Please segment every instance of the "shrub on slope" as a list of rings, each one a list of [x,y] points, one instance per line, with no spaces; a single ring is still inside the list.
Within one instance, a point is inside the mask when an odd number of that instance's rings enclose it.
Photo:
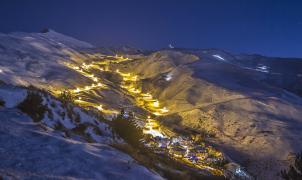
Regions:
[[[18,108],[23,112],[27,114],[36,122],[40,122],[44,117],[45,112],[47,111],[47,107],[44,105],[43,104],[43,100],[41,96],[38,92],[29,91],[27,96],[25,100],[18,105]]]

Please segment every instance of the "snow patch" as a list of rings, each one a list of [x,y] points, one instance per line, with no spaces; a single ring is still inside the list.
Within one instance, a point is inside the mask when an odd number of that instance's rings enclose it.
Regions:
[[[9,86],[3,86],[5,87],[1,87],[0,92],[0,99],[4,101],[5,103],[5,107],[10,108],[11,108],[15,107],[25,99],[27,95],[27,91],[19,88],[13,88]]]
[[[226,61],[224,58],[217,54],[216,54],[212,55],[212,56],[219,60]]]
[[[256,68],[255,70],[266,73],[269,73],[269,67],[261,64],[259,64]]]

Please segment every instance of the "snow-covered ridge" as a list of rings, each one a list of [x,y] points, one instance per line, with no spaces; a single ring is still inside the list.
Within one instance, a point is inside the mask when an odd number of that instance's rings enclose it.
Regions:
[[[0,80],[11,84],[28,86],[32,84],[40,88],[50,87],[51,85],[57,88],[61,87],[66,77],[73,76],[63,64],[63,62],[69,61],[78,62],[82,62],[89,58],[87,55],[79,53],[83,49],[92,48],[93,46],[89,44],[50,30],[48,33],[24,33],[0,34]]]
[[[48,32],[44,33],[40,33],[41,36],[46,38],[54,42],[58,43],[58,45],[62,45],[67,44],[65,45],[81,48],[93,48],[94,46],[86,42],[82,41],[76,39],[62,34],[50,29]]]
[[[226,61],[223,57],[217,54],[214,54],[213,57],[217,58],[217,59],[222,61]]]

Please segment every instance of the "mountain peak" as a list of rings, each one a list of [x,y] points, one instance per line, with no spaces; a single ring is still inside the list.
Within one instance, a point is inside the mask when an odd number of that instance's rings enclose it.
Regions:
[[[64,44],[68,44],[72,46],[72,47],[89,48],[93,48],[94,46],[84,41],[79,40],[67,35],[57,32],[54,30],[50,28],[45,28],[40,31],[40,32],[42,35],[50,39]]]

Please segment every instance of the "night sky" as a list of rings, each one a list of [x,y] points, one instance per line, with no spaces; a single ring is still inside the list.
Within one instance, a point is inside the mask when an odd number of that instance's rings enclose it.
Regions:
[[[175,47],[196,48],[218,48],[237,53],[256,53],[270,56],[293,57],[302,57],[302,1],[296,0],[128,0],[110,0],[106,1],[100,0],[0,0],[0,31],[5,33],[17,31],[37,32],[46,27],[91,43],[98,46],[114,46],[127,45],[145,49],[155,49],[166,48],[171,42]]]

